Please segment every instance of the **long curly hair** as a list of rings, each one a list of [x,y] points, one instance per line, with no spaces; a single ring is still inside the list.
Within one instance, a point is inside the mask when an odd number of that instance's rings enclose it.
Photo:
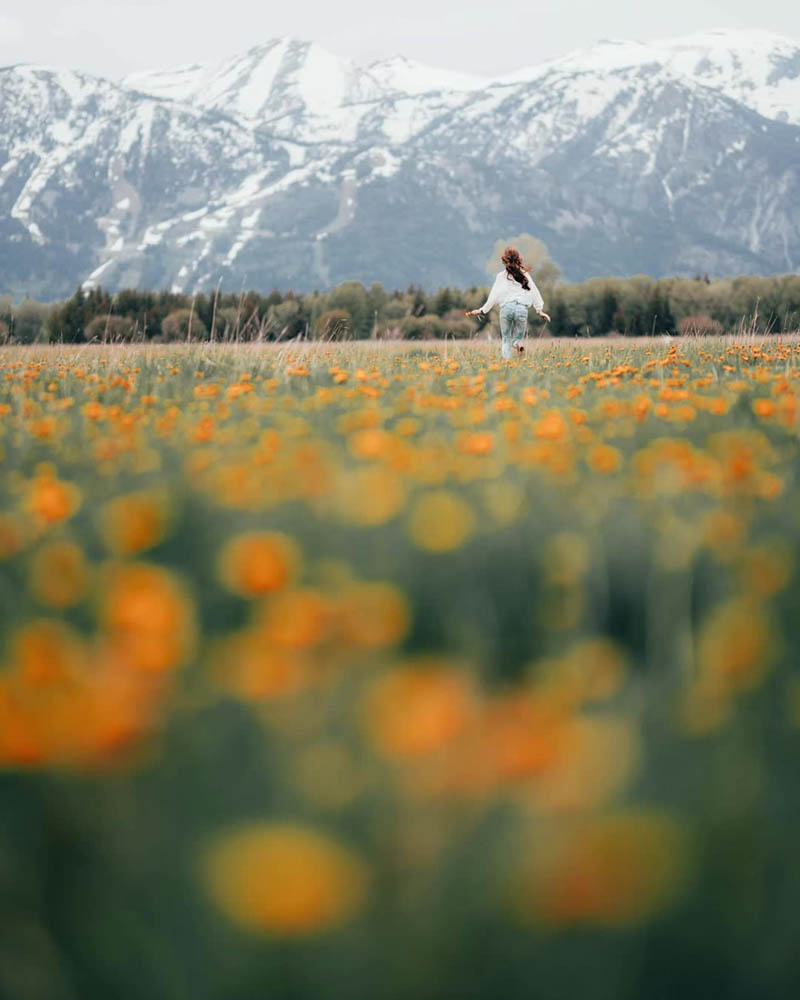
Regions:
[[[513,247],[507,247],[504,252],[501,259],[509,276],[520,284],[526,290],[530,290],[528,279],[522,259],[517,249]]]

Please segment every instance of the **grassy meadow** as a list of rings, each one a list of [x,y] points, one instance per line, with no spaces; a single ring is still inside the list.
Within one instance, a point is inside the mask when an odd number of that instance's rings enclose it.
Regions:
[[[335,1000],[633,1000],[789,998],[800,980],[796,927],[800,879],[800,680],[796,652],[800,635],[800,338],[533,341],[526,358],[501,363],[497,343],[0,348],[0,997],[12,1000]]]

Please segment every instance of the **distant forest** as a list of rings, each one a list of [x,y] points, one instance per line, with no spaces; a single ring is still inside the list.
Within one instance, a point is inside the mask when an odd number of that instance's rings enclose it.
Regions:
[[[44,304],[28,298],[15,306],[10,297],[0,297],[0,341],[15,343],[239,340],[254,341],[373,339],[395,340],[464,339],[487,335],[486,325],[498,323],[496,311],[487,319],[467,319],[465,312],[485,302],[488,287],[444,288],[430,294],[415,286],[389,293],[381,286],[347,282],[327,292],[306,294],[287,292],[191,295],[128,289],[112,294],[100,288],[78,291],[64,303]],[[746,276],[712,281],[706,277],[653,279],[645,276],[594,279],[578,284],[563,283],[547,270],[534,274],[552,321],[545,325],[531,313],[532,336],[570,337],[735,334],[745,332],[777,334],[800,332],[800,274],[775,277]]]

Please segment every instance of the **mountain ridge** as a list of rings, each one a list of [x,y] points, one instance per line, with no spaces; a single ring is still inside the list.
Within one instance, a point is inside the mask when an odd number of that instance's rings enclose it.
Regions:
[[[165,286],[184,291],[217,285],[309,289],[352,279],[398,286],[481,283],[488,250],[497,238],[528,230],[542,237],[568,278],[646,270],[654,274],[794,270],[800,263],[800,45],[767,33],[709,33],[655,43],[605,42],[487,83],[392,56],[360,67],[309,42],[275,38],[216,64],[137,74],[116,83],[83,73],[21,64],[0,69],[0,273],[7,292],[63,296],[78,283]]]

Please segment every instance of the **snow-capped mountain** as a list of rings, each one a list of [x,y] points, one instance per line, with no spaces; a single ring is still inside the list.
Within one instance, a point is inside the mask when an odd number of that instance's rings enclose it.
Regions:
[[[569,279],[612,273],[771,273],[800,267],[800,45],[767,33],[716,32],[652,44],[612,41],[491,81],[420,66],[399,57],[361,66],[332,55],[315,43],[278,38],[214,66],[135,74],[118,84],[77,73],[27,66],[0,68],[0,290],[49,298],[69,293],[79,282],[191,289],[215,286],[321,288],[345,280],[380,281],[389,286],[483,283],[485,262],[496,238],[526,231],[540,235]]]
[[[553,68],[570,73],[604,74],[622,69],[652,67],[661,71],[668,70],[679,76],[719,91],[766,117],[800,124],[800,44],[766,31],[728,31],[705,32],[649,44],[625,40],[603,40],[591,49],[574,52],[540,67],[524,70],[508,78],[520,81],[534,79]]]

